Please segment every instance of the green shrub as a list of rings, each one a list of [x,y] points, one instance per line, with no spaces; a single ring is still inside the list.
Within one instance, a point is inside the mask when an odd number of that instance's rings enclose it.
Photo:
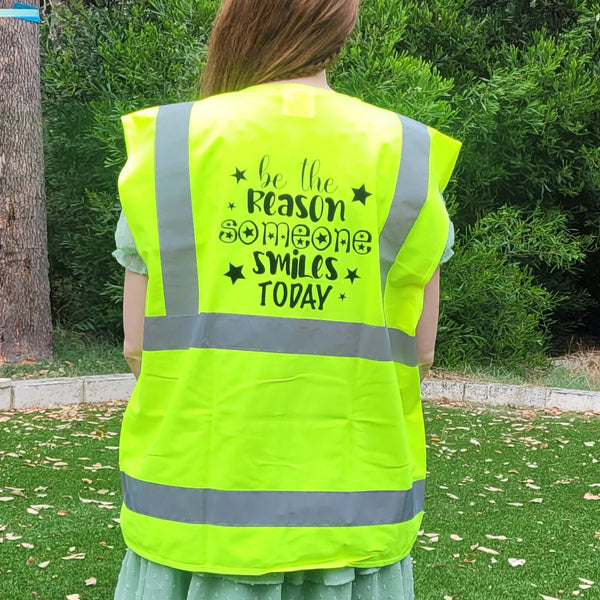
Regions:
[[[553,269],[537,262],[530,265],[535,280],[562,298],[553,308],[552,351],[565,350],[575,330],[589,331],[593,326],[600,295],[600,254],[598,250],[600,215],[600,119],[600,4],[577,0],[535,0],[525,3],[518,0],[487,1],[483,0],[431,0],[424,3],[404,2],[406,34],[395,45],[399,51],[423,56],[444,78],[454,81],[451,104],[458,118],[448,129],[464,142],[453,186],[456,224],[462,229],[506,204],[521,208],[526,211],[561,212],[572,235],[582,239],[582,255]],[[595,333],[600,335],[600,319],[596,318]]]
[[[445,197],[459,231],[456,256],[444,270],[445,288],[438,357],[447,365],[479,357],[479,362],[537,361],[544,351],[561,348],[578,326],[589,325],[600,290],[600,256],[598,241],[600,182],[600,6],[597,2],[548,0],[523,3],[519,0],[363,0],[358,27],[332,72],[333,85],[339,90],[425,122],[465,142],[455,175]],[[119,115],[142,107],[195,98],[210,26],[218,3],[213,0],[134,0],[81,2],[55,2],[43,28],[44,67],[43,72],[51,272],[54,314],[61,325],[116,336],[120,335],[120,294],[122,270],[110,256],[118,213],[116,178],[125,157]]]
[[[119,207],[116,185],[118,172],[126,157],[119,116],[143,107],[194,98],[211,21],[215,10],[214,2],[187,0],[145,0],[137,2],[102,3],[96,7],[87,7],[81,2],[57,5],[50,14],[44,27],[44,61],[42,74],[45,123],[49,248],[54,316],[58,322],[73,329],[97,331],[109,336],[120,337],[121,322],[118,290],[122,287],[122,270],[111,256]]]
[[[580,260],[583,253],[583,242],[573,236],[566,226],[566,218],[558,212],[546,214],[539,210],[527,215],[515,208],[504,207],[478,221],[476,225],[468,228],[456,246],[454,257],[442,269],[442,301],[437,352],[440,364],[446,367],[460,367],[466,364],[484,366],[503,364],[512,367],[535,366],[543,362],[551,342],[550,333],[553,311],[564,299],[560,293],[550,291],[535,281],[533,274],[534,267],[542,265],[551,271],[565,267]]]

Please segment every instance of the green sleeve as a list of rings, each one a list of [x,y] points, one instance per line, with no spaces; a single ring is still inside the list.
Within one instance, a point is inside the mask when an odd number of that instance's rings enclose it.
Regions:
[[[147,274],[147,269],[145,264],[137,252],[134,240],[123,212],[122,211],[116,228],[115,235],[116,250],[112,254],[119,264],[129,270],[139,274]]]
[[[445,263],[454,255],[453,248],[455,239],[455,235],[454,226],[451,220],[449,224],[449,229],[448,236],[445,248],[440,261],[440,265]]]

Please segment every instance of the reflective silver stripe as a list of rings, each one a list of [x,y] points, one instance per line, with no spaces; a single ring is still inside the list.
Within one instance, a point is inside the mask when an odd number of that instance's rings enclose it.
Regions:
[[[195,348],[214,348],[292,354],[302,354],[345,357],[357,357],[379,361],[394,361],[410,366],[417,366],[415,338],[399,330],[367,325],[361,323],[217,313],[203,313],[199,315],[146,317],[144,333],[144,351],[150,351]]]
[[[192,211],[189,169],[189,121],[193,102],[188,103],[161,106],[157,115],[155,142],[155,181],[160,250],[165,305],[167,314],[179,315],[198,313],[199,297],[195,242]]]
[[[122,472],[121,477],[124,504],[133,512],[151,517],[184,523],[237,527],[342,527],[393,524],[407,522],[424,509],[425,480],[414,481],[412,488],[407,490],[384,490],[345,492],[285,491],[231,491],[170,486],[138,480]]]
[[[381,232],[379,241],[380,249],[380,266],[382,290],[385,290],[387,277],[398,253],[418,217],[427,197],[429,181],[429,167],[430,137],[427,126],[404,116],[399,115],[402,125],[402,147],[400,164],[394,196],[386,222]]]
[[[392,353],[392,361],[413,367],[418,366],[416,340],[414,336],[411,336],[400,330],[391,328],[388,328]]]

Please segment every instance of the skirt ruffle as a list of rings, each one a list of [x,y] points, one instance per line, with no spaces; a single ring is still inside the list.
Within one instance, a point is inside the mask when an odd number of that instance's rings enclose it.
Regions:
[[[146,560],[128,549],[120,573],[114,600],[414,600],[412,565],[410,557],[388,566],[374,569],[357,569],[351,568],[275,573],[258,577],[238,576],[221,576],[204,573],[194,573],[178,570]]]

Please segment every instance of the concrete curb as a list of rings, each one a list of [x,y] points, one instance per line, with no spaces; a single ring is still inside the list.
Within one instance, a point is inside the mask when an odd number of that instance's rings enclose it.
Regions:
[[[574,412],[591,412],[600,414],[600,392],[558,388],[551,388],[493,383],[484,383],[464,381],[424,380],[422,387],[422,398],[430,400],[447,399],[455,402],[534,409],[538,410],[549,409],[557,409]]]
[[[422,387],[423,399],[432,400],[446,399],[454,402],[536,409],[557,409],[575,412],[591,412],[600,414],[600,392],[564,389],[463,381],[433,380],[424,380]],[[0,411],[27,409],[41,407],[128,400],[134,388],[135,380],[132,374],[116,374],[68,378],[54,378],[31,380],[22,380],[0,379]]]
[[[135,378],[130,374],[116,374],[112,375],[89,376],[69,378],[53,378],[30,380],[20,380],[0,379],[0,410],[23,409],[84,403],[95,403],[124,400],[128,400],[133,390],[135,383]]]

